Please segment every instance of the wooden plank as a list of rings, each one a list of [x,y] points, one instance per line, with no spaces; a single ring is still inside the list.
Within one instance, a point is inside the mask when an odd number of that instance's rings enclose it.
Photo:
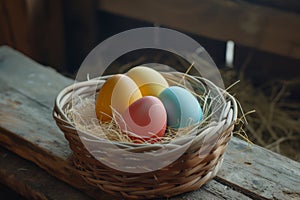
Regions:
[[[211,38],[225,41],[232,40],[239,44],[290,57],[300,58],[300,53],[299,49],[300,43],[300,15],[296,13],[286,12],[279,10],[248,3],[244,1],[210,0],[195,1],[191,0],[182,1],[178,0],[166,0],[157,2],[146,0],[99,0],[99,10],[126,16],[158,24],[204,36]]]
[[[31,64],[30,73],[35,73],[44,71],[58,86],[61,80],[62,85],[69,81],[65,79],[60,75],[49,69],[42,67],[35,63],[31,63],[27,58],[6,47],[1,47],[0,52],[0,88],[1,94],[0,105],[0,144],[6,148],[33,162],[53,175],[77,188],[79,188],[89,194],[99,198],[111,198],[100,191],[94,191],[85,184],[76,174],[69,160],[70,152],[67,142],[64,138],[51,119],[52,101],[45,100],[54,98],[45,93],[42,95],[36,93],[34,89],[29,90],[23,75],[17,72],[23,72],[22,67],[26,64]],[[257,199],[271,199],[274,197],[280,197],[280,199],[295,199],[300,198],[299,194],[300,176],[300,164],[287,158],[271,152],[257,146],[252,146],[249,151],[244,151],[248,144],[236,138],[233,138],[226,153],[223,166],[220,171],[215,181],[209,183],[197,191],[173,198],[175,199],[196,199],[200,193],[204,195],[213,195],[220,199],[230,199],[234,198],[239,199],[245,199],[249,197]],[[49,95],[59,91],[59,87],[48,88],[44,82],[48,82],[46,76],[44,80],[36,79],[35,88],[41,91],[46,90]],[[11,77],[7,78],[9,69],[3,65],[14,66],[15,73],[11,73]],[[18,65],[15,60],[19,60]]]
[[[248,144],[244,141],[236,139],[233,139],[228,147],[225,157],[226,162],[223,163],[222,169],[218,175],[217,180],[225,184],[229,184],[238,190],[255,198],[270,199],[300,199],[300,163],[279,155],[261,147],[257,146],[252,146],[249,150]]]
[[[0,44],[10,45],[26,55],[38,61],[54,67],[60,70],[64,63],[65,54],[63,22],[62,11],[62,2],[59,0],[45,1],[47,0],[1,0],[0,5]]]
[[[4,44],[8,45],[13,46],[14,43],[12,35],[12,28],[10,27],[9,20],[9,14],[6,8],[6,6],[5,1],[0,1],[0,36],[0,44]]]
[[[91,199],[90,197],[55,178],[34,164],[18,156],[7,150],[0,147],[0,182],[3,183],[11,188],[16,192],[29,199],[46,199],[50,200],[59,199],[86,200]],[[176,197],[172,198],[172,200],[199,200],[199,198],[208,199],[251,199],[213,180],[202,187],[203,189],[180,195]]]
[[[18,156],[7,150],[0,147],[0,181],[11,188],[16,192],[20,194],[28,199],[63,199],[86,200],[92,199],[86,195],[78,190],[55,178],[34,164]]]
[[[298,13],[300,12],[300,2],[297,0],[243,0],[245,1],[249,1],[247,2],[261,5],[271,7],[278,9],[284,10],[286,11],[290,11]]]
[[[64,27],[65,32],[66,36],[64,41],[66,45],[67,52],[66,53],[67,59],[66,57],[67,62],[66,63],[68,68],[67,70],[65,66],[62,70],[71,74],[75,72],[81,64],[89,52],[98,44],[99,40],[97,32],[99,25],[96,18],[97,10],[96,1],[92,0],[78,1],[69,0],[60,1],[63,5]]]
[[[39,100],[42,104],[47,105],[53,105],[57,92],[74,81],[63,76],[59,76],[57,72],[50,67],[44,68],[40,65],[34,61],[17,51],[14,51],[8,47],[2,45],[1,49],[0,54],[1,73],[0,75],[1,79],[8,83],[10,85],[15,85],[16,89],[30,97],[34,97]],[[37,85],[45,90],[36,90]]]
[[[1,0],[0,4],[1,6],[1,15],[0,13],[1,19],[3,15],[3,19],[0,20],[5,20],[7,21],[1,23],[0,26],[1,25],[0,29],[4,29],[2,30],[8,29],[7,32],[8,30],[9,37],[5,37],[6,34],[2,36],[4,36],[3,40],[4,40],[2,44],[7,44],[12,45],[20,51],[26,55],[32,57],[33,53],[31,45],[28,37],[29,35],[29,23],[27,15],[26,7],[26,3],[25,1],[15,0]],[[8,41],[5,40],[8,39]],[[3,25],[4,27],[1,26]]]
[[[226,199],[231,200],[248,200],[252,199],[243,194],[237,191],[236,191],[229,186],[224,185],[214,180],[212,180],[206,184],[201,188],[197,190],[187,193],[171,198],[168,199],[173,200],[205,200],[210,199],[217,200],[222,199],[222,200]],[[166,200],[168,200],[167,199],[163,199]]]
[[[28,25],[29,33],[26,39],[30,41],[31,48],[32,48],[34,55],[33,59],[37,60],[42,63],[52,66],[58,70],[62,70],[62,66],[64,66],[65,62],[65,43],[64,24],[63,17],[62,0],[53,0],[49,1],[45,0],[26,0],[26,8]]]

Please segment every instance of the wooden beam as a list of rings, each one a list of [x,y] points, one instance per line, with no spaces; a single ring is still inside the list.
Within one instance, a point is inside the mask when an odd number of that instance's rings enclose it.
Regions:
[[[9,14],[6,8],[6,4],[5,1],[0,1],[0,36],[0,44],[4,44],[8,45],[13,46],[14,42],[12,32],[12,28],[10,27],[9,20],[10,19]]]
[[[290,11],[295,12],[299,14],[300,10],[300,1],[296,0],[243,0],[251,3],[266,6],[282,10],[286,11]]]
[[[64,70],[70,73],[70,74],[75,72],[80,66],[86,56],[98,43],[97,32],[99,24],[98,25],[96,14],[97,8],[96,1],[92,0],[77,1],[69,0],[60,1],[63,6],[64,28],[66,36],[64,40],[66,47],[66,66],[68,67],[67,71],[65,66]]]
[[[62,1],[58,0],[53,0],[49,1],[45,0],[26,0],[26,7],[28,26],[29,31],[27,40],[29,40],[31,47],[34,51],[34,55],[33,59],[45,64],[53,67],[58,70],[62,70],[62,66],[64,66],[65,62],[65,37],[63,16]]]
[[[104,11],[129,17],[142,20],[180,30],[223,41],[232,40],[239,44],[290,57],[300,58],[300,14],[288,12],[248,3],[244,1],[210,0],[203,0],[199,1],[189,0],[184,1],[178,0],[150,1],[151,0],[99,0],[99,9]]]
[[[29,22],[26,7],[26,2],[18,0],[0,0],[0,31],[1,35],[0,36],[1,44],[5,44],[10,45],[16,48],[27,56],[34,57],[34,53],[28,37],[30,33],[29,26]]]
[[[4,44],[9,45],[35,60],[54,67],[60,70],[64,63],[65,55],[64,32],[62,12],[62,2],[58,0],[47,1],[45,0],[0,0],[0,45]]]
[[[88,186],[76,172],[70,160],[71,152],[69,148],[68,143],[59,129],[57,128],[51,115],[55,96],[66,84],[71,84],[72,80],[65,78],[51,69],[43,67],[9,48],[1,46],[0,51],[0,122],[0,145],[24,158],[33,162],[57,178],[81,190],[92,197],[100,199],[116,199],[99,190]],[[208,183],[203,187],[196,191],[178,196],[170,199],[177,200],[191,200],[200,196],[217,199],[248,199],[248,197],[258,199],[269,199],[276,197],[283,199],[300,198],[300,196],[297,186],[300,185],[300,163],[291,160],[287,158],[264,149],[255,145],[247,150],[247,143],[236,138],[233,138],[226,153],[223,165],[215,180]],[[26,65],[26,69],[24,72],[24,65]]]

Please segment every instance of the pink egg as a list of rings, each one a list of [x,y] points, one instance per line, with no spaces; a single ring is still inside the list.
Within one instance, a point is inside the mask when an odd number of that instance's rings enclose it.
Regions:
[[[150,139],[152,143],[159,141],[159,138],[164,136],[166,128],[167,116],[166,111],[163,104],[157,97],[151,96],[146,96],[139,99],[130,105],[125,111],[122,115],[122,119],[117,120],[120,127],[123,132],[127,133],[129,137],[135,141],[146,141]]]

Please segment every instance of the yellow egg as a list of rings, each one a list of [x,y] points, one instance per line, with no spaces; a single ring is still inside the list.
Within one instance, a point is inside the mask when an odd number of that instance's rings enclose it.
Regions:
[[[161,92],[166,88],[169,87],[168,83],[164,77],[157,71],[151,68],[143,66],[138,66],[129,70],[126,75],[132,79],[138,86],[143,96],[154,96],[158,97]]]
[[[96,102],[96,114],[98,119],[102,121],[110,121],[112,118],[112,108],[120,114],[121,114],[135,101],[142,97],[142,95],[138,87],[134,81],[130,78],[125,75],[118,74],[109,78],[104,84],[100,90],[97,97]]]

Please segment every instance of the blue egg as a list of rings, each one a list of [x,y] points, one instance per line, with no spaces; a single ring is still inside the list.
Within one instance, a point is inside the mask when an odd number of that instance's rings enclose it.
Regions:
[[[185,89],[181,87],[177,86],[172,86],[165,89],[160,93],[159,98],[162,102],[167,112],[167,125],[172,128],[181,128],[186,127],[192,125],[201,121],[203,113],[199,103],[196,98],[192,93]]]

